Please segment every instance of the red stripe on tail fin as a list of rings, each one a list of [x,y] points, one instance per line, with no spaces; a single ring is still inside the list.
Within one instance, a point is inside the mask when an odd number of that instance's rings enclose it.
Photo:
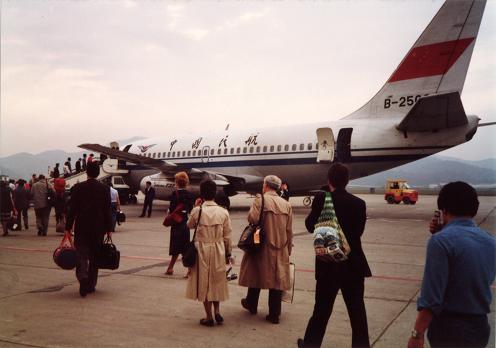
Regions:
[[[388,81],[392,82],[431,76],[441,75],[445,74],[458,59],[466,49],[474,40],[474,38],[461,39],[416,47],[412,49]]]

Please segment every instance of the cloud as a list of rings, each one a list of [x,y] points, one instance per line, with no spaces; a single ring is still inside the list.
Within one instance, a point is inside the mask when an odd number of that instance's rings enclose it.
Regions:
[[[124,7],[127,9],[133,9],[137,7],[138,5],[136,1],[131,0],[127,0],[123,2]]]
[[[168,18],[167,26],[170,31],[183,36],[188,39],[196,41],[200,41],[215,32],[216,33],[235,29],[256,20],[266,17],[270,12],[270,8],[265,8],[258,11],[252,11],[243,13],[233,18],[234,19],[223,20],[221,25],[212,24],[209,26],[200,26],[194,22],[199,22],[199,19],[194,17],[192,14],[187,15],[188,7],[181,4],[175,4],[173,5],[168,5],[166,9],[167,18]]]
[[[254,20],[260,19],[265,17],[270,13],[270,9],[269,8],[265,8],[258,12],[247,12],[231,20],[226,21],[224,24],[216,28],[217,31],[222,31],[228,29],[232,29],[248,23]]]

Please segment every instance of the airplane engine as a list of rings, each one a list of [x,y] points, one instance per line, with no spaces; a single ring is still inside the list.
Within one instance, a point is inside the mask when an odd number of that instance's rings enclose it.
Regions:
[[[167,176],[162,173],[146,176],[141,179],[140,186],[140,191],[144,193],[146,186],[146,182],[150,181],[155,189],[155,198],[162,200],[170,200],[172,194],[175,189],[175,183],[173,178]],[[218,186],[218,190],[216,199],[217,203],[218,203],[229,208],[230,202],[227,194],[222,186]],[[186,189],[196,197],[200,195],[200,191],[199,187],[200,183],[199,181],[192,181]]]
[[[140,183],[140,191],[144,193],[146,186],[146,182],[150,181],[155,189],[155,193],[156,199],[165,200],[169,200],[172,194],[175,189],[175,183],[173,178],[168,177],[162,173],[152,175],[143,177]],[[199,183],[190,183],[187,189],[195,196],[199,195]]]

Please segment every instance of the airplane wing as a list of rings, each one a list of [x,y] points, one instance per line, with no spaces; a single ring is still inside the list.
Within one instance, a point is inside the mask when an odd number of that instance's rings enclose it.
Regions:
[[[165,173],[173,172],[175,173],[182,170],[174,163],[139,155],[104,146],[97,144],[82,144],[78,147],[100,153],[128,162],[147,167],[161,171]]]
[[[222,186],[233,185],[236,187],[243,186],[246,181],[244,178],[227,175],[220,173],[192,168],[182,166],[169,161],[165,161],[135,154],[113,148],[108,147],[98,144],[82,144],[78,147],[99,153],[107,155],[107,156],[142,166],[157,170],[173,178],[176,173],[182,171],[187,172],[191,180],[201,180],[207,177],[215,181],[217,185]]]

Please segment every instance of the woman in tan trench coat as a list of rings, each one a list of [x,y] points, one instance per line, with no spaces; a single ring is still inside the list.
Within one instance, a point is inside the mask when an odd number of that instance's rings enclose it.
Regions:
[[[187,225],[191,230],[198,225],[195,239],[195,243],[198,253],[196,264],[191,269],[187,286],[187,298],[202,301],[206,312],[206,318],[200,320],[200,324],[207,326],[215,326],[212,314],[212,303],[214,308],[215,320],[218,324],[222,324],[224,320],[220,313],[220,301],[228,300],[228,291],[226,275],[226,264],[231,252],[231,228],[229,215],[226,209],[219,206],[213,201],[216,194],[216,185],[211,179],[201,183],[200,190],[201,199],[197,200],[196,206],[192,211]]]
[[[265,319],[275,324],[279,324],[279,317],[281,313],[281,301],[282,291],[290,288],[289,258],[292,248],[292,210],[289,203],[278,195],[276,191],[281,186],[281,181],[277,176],[269,175],[264,179],[263,190],[264,200],[263,223],[264,242],[260,251],[253,254],[245,253],[242,260],[240,272],[239,284],[248,288],[247,297],[241,300],[242,306],[252,314],[256,314],[260,289],[269,289],[269,314]],[[257,195],[249,212],[248,221],[253,224],[258,223],[262,201],[261,196]]]

